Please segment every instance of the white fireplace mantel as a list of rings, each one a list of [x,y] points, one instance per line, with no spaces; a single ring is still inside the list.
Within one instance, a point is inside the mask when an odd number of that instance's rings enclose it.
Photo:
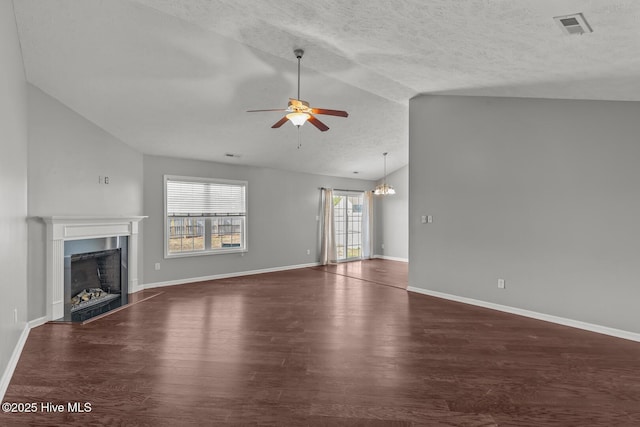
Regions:
[[[64,241],[120,236],[128,236],[128,293],[134,293],[140,290],[137,274],[138,268],[138,224],[147,216],[115,216],[111,217],[85,216],[50,216],[41,218],[46,224],[47,229],[46,256],[47,306],[47,320],[54,320],[64,317]]]

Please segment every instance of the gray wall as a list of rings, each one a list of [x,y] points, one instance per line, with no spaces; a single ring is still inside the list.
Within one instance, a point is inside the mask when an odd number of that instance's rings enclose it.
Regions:
[[[144,155],[144,213],[150,217],[145,221],[144,234],[144,256],[143,269],[146,284],[161,283],[224,274],[313,263],[319,259],[319,222],[315,220],[320,213],[320,187],[362,190],[373,189],[374,183],[370,181],[331,177],[274,170],[264,168],[179,159]],[[218,178],[248,181],[248,252],[243,255],[236,254],[208,255],[182,258],[164,259],[163,250],[164,215],[163,200],[163,178],[164,174]],[[159,262],[162,268],[156,271],[153,266]],[[309,256],[306,252],[307,248],[312,252]]]
[[[432,290],[634,332],[640,332],[640,288],[637,283],[640,276],[640,196],[640,170],[637,165],[640,158],[640,103],[471,97],[421,96],[410,101],[410,286]],[[420,224],[420,215],[433,215],[433,224]],[[497,278],[506,279],[506,290],[497,289]]]
[[[97,216],[104,215],[142,215],[143,159],[141,154],[37,88],[29,85],[28,93],[29,131],[28,166],[28,216],[73,215]],[[45,272],[45,225],[32,217],[29,221],[29,319],[35,319],[46,315],[45,304],[46,289]],[[110,176],[109,185],[99,183],[99,176]]]
[[[12,1],[1,1],[0,6],[0,203],[0,234],[2,238],[0,245],[0,270],[2,274],[0,281],[0,374],[5,372],[14,349],[25,326],[27,318],[27,228],[26,224],[27,206],[27,113],[26,82],[12,5]],[[18,310],[18,322],[14,321],[14,309]],[[5,391],[0,389],[0,397]]]
[[[390,185],[396,190],[396,195],[380,196],[374,196],[375,228],[376,228],[374,254],[400,260],[408,260],[409,256],[408,217],[409,193],[409,167],[408,165],[388,175],[386,181]],[[382,180],[376,183],[381,184]],[[384,249],[381,247],[384,242]]]

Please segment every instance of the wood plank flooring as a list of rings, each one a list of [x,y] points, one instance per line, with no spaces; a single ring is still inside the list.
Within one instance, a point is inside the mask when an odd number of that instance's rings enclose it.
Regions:
[[[162,294],[85,325],[48,324],[32,329],[4,400],[10,402],[91,403],[90,413],[45,413],[0,413],[0,426],[82,426],[93,425],[128,426],[262,425],[305,426],[640,426],[640,344],[545,322],[412,293],[397,288],[315,268],[310,268],[162,288]],[[377,262],[362,261],[363,278],[382,265]]]
[[[372,260],[347,262],[314,267],[313,268],[349,277],[361,279],[365,281],[387,286],[397,287],[403,289],[407,289],[408,283],[408,264],[404,262],[379,259],[370,259]]]

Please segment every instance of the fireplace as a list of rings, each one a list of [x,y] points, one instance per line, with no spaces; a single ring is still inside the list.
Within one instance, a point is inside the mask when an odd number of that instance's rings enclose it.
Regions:
[[[143,290],[138,283],[138,236],[139,222],[146,218],[142,216],[128,217],[83,217],[55,216],[53,217],[41,217],[47,226],[46,259],[46,271],[47,293],[46,302],[47,320],[82,321],[99,314],[101,310],[113,309],[115,304],[126,305],[129,294]]]
[[[64,318],[59,320],[67,321],[82,322],[128,303],[128,295],[127,236],[107,238],[65,241],[64,276]]]

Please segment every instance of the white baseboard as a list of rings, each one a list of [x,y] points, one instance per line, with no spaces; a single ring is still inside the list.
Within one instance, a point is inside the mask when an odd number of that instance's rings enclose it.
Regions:
[[[47,322],[48,320],[45,316],[40,318],[32,320],[26,323],[12,354],[8,364],[0,380],[0,403],[4,398],[5,394],[18,362],[23,349],[28,337],[30,330]]]
[[[131,294],[144,290],[144,287],[141,285],[140,284],[137,279],[133,280],[130,280],[129,285],[128,293]]]
[[[25,324],[21,334],[15,346],[12,354],[1,378],[0,379],[0,401],[3,401],[10,382],[24,346],[27,340],[29,333],[30,329],[29,324]]]
[[[48,320],[46,316],[39,318],[30,321],[26,324],[28,325],[30,329],[40,326],[46,323]]]
[[[372,258],[375,258],[388,260],[395,261],[404,262],[408,263],[410,259],[406,258],[394,257],[382,255],[373,255]]]
[[[151,283],[142,285],[144,289],[149,289],[168,286],[214,280],[258,274],[282,271],[319,266],[321,264],[317,262],[304,264],[293,265],[254,270],[228,273],[199,277],[180,279],[169,281]]]
[[[415,287],[409,286],[408,291],[473,305],[518,315],[585,330],[602,334],[639,342],[640,342],[640,334],[632,332],[565,318],[518,308],[493,303],[454,295]]]

